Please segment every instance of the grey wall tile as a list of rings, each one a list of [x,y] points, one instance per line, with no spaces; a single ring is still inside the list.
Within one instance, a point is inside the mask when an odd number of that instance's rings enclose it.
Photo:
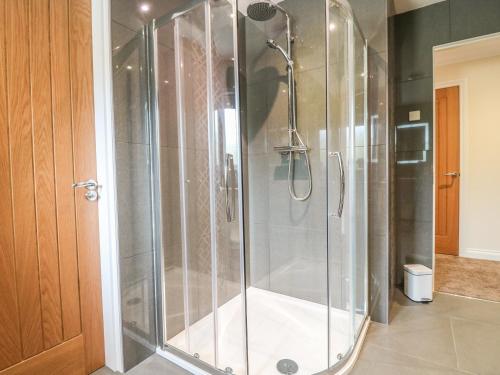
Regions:
[[[296,60],[296,67],[297,71],[303,71],[323,67],[325,63],[326,56],[325,51],[326,47],[325,40],[325,2],[322,0],[310,0],[306,1],[298,0],[285,0],[280,4],[293,15],[301,15],[294,17],[294,30],[295,40],[294,44]]]
[[[397,281],[402,282],[401,265],[407,263],[419,262],[431,266],[432,260],[432,190],[432,164],[431,157],[433,145],[433,105],[432,50],[434,46],[458,40],[500,31],[500,3],[495,0],[448,0],[443,2],[391,17],[389,21],[389,64],[394,66],[394,73],[389,74],[390,90],[394,90],[394,96],[390,98],[390,116],[394,116],[394,125],[412,125],[407,117],[410,111],[421,110],[421,120],[416,123],[426,124],[428,128],[428,141],[423,126],[408,130],[391,129],[390,135],[393,139],[398,134],[397,143],[392,142],[390,151],[394,158],[390,180],[391,192],[391,220],[396,220],[392,225],[398,229],[389,241],[397,248],[393,256],[397,257],[397,269],[390,272],[393,276],[397,274]],[[395,164],[397,160],[404,161],[420,159],[427,154],[427,162],[416,165],[407,165]]]
[[[369,149],[368,171],[369,175],[368,194],[369,233],[368,244],[370,299],[369,311],[372,319],[379,322],[387,322],[389,306],[388,290],[389,270],[389,248],[387,239],[389,230],[388,187],[387,153],[389,117],[388,110],[388,85],[389,81],[388,58],[389,49],[388,40],[388,3],[384,0],[350,0],[351,5],[364,34],[368,41],[368,97]]]
[[[247,209],[249,230],[249,264],[251,285],[268,288],[299,298],[309,295],[308,299],[317,302],[326,301],[326,284],[315,279],[323,276],[326,281],[326,269],[320,276],[318,269],[324,266],[326,250],[326,153],[325,140],[326,115],[325,28],[324,24],[325,4],[322,0],[303,1],[297,0],[288,0],[280,4],[294,16],[294,34],[296,38],[294,45],[298,107],[298,130],[311,150],[309,154],[313,177],[313,192],[310,199],[305,202],[292,202],[288,190],[288,157],[282,157],[273,147],[288,144],[288,87],[284,60],[277,52],[266,47],[266,40],[272,37],[285,47],[283,20],[279,16],[265,23],[246,20],[245,57],[246,72],[245,102],[243,107],[246,111],[246,138],[249,152],[248,163]],[[299,195],[305,192],[308,186],[307,172],[303,156],[295,162],[295,187]]]
[[[433,171],[432,152],[428,151],[423,152],[403,153],[397,153],[398,162],[396,170],[397,176],[396,186],[397,192],[397,219],[402,220],[433,221]],[[417,162],[413,163],[411,160],[418,160],[423,157],[426,158],[427,162]],[[411,164],[401,164],[401,162],[407,163]]]
[[[368,107],[369,113],[368,117],[370,129],[370,145],[379,145],[387,143],[387,137],[388,115],[387,111],[388,69],[387,53],[380,54],[376,53],[369,55],[368,60],[369,79],[368,84],[369,93],[368,94]]]
[[[249,242],[249,246],[250,280],[249,279],[250,284],[256,287],[266,289],[270,289],[270,253],[269,230],[268,224],[250,223],[249,228],[250,235]]]
[[[432,76],[432,47],[449,41],[449,2],[445,1],[409,12],[399,15],[395,19],[395,27],[397,31],[395,34],[396,70],[395,74],[398,80],[406,80]]]
[[[116,141],[125,142],[141,143],[145,144],[149,143],[149,136],[145,122],[145,102],[147,95],[145,77],[145,49],[144,45],[145,41],[141,33],[135,35],[129,40],[118,50],[113,52],[113,99],[115,130]],[[112,26],[115,30],[116,37],[121,38],[123,33],[120,31],[124,28],[114,22]]]
[[[349,3],[350,3],[358,21],[361,26],[364,36],[368,42],[370,54],[387,52],[387,16],[387,0],[350,0]]]
[[[389,276],[387,272],[389,265],[389,260],[386,254],[388,246],[388,237],[385,235],[379,235],[371,234],[369,238],[369,284],[370,292],[369,296],[370,300],[370,305],[369,313],[372,320],[376,322],[389,322],[389,317],[390,302],[389,299]]]
[[[151,271],[153,267],[153,254],[150,252],[120,260],[122,316],[125,358],[125,367],[127,370],[153,353],[156,345],[156,334],[154,290],[154,279]],[[144,345],[145,341],[151,345]]]
[[[403,278],[403,265],[416,263],[426,265],[427,267],[432,268],[432,260],[433,242],[432,238],[433,232],[433,225],[432,221],[423,222],[411,220],[398,220],[397,225],[397,246],[398,252],[397,271],[397,283],[401,285]]]
[[[120,254],[121,257],[127,257],[152,250],[151,201],[149,159],[149,146],[138,144],[123,143],[117,142],[116,148],[117,191],[118,209],[118,219]]]
[[[496,0],[477,0],[473,1],[467,0],[450,0],[450,9],[451,31],[450,41],[455,41],[488,34],[495,33],[500,31],[500,2]]]

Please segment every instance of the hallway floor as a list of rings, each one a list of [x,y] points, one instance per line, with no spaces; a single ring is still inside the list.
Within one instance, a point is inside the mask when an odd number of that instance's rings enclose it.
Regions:
[[[457,374],[500,375],[500,303],[479,300],[439,293],[435,293],[435,300],[429,304],[420,304],[412,302],[398,291],[393,308],[393,320],[389,326],[375,323],[371,324],[363,350],[351,375],[452,375]],[[158,356],[153,356],[126,374],[128,375],[186,375],[189,373],[170,364]],[[101,370],[93,375],[111,375],[111,371]]]
[[[441,254],[436,254],[436,265],[435,286],[436,290],[442,292],[500,302],[500,262],[496,261],[475,259]]]

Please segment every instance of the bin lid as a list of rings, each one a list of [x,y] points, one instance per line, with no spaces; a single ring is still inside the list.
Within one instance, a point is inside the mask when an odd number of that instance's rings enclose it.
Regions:
[[[419,264],[406,264],[408,265],[404,265],[404,270],[414,275],[420,276],[423,275],[432,275],[432,270],[429,268],[423,265]]]

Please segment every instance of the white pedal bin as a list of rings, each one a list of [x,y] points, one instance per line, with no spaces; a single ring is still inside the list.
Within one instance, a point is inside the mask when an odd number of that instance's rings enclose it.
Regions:
[[[418,302],[427,302],[432,301],[432,270],[424,265],[418,264],[408,264],[404,266],[404,293],[412,300]]]

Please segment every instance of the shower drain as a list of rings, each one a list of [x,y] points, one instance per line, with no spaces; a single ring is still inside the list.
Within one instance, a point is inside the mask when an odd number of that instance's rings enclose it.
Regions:
[[[299,368],[296,362],[290,359],[283,359],[279,361],[278,362],[276,366],[278,371],[283,374],[289,375],[297,373]]]

